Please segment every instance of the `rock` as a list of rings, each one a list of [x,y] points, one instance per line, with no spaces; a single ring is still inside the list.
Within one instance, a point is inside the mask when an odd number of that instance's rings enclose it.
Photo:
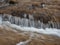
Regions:
[[[50,22],[50,21],[59,23],[60,21],[60,15],[59,17],[60,13],[60,5],[59,7],[60,3],[59,4],[60,1],[58,0],[42,0],[44,1],[40,0],[31,0],[33,1],[29,0],[28,1],[26,0],[24,3],[24,0],[22,0],[22,3],[21,0],[9,0],[10,2],[8,3],[13,4],[15,4],[17,1],[17,5],[8,6],[0,8],[0,13],[10,14],[15,16],[19,16],[24,17],[20,15],[23,15],[24,13],[28,15],[30,15],[28,14],[34,15],[34,19],[36,20],[40,20],[41,22],[46,23]],[[39,7],[42,5],[41,3],[45,4],[44,8]],[[21,4],[21,5],[20,6],[20,4]],[[8,10],[9,10],[9,11],[8,12]]]
[[[32,33],[28,32],[25,32],[27,33],[23,35],[24,32],[19,31],[11,28],[7,26],[0,26],[0,45],[16,45],[20,42],[23,42],[29,39],[30,36],[28,36]],[[43,45],[41,44],[46,45],[56,45],[54,44],[59,45],[60,45],[60,38],[56,36],[47,35],[43,34],[34,33],[36,36],[34,37],[33,37],[32,41],[29,42],[28,45]],[[37,36],[38,35],[38,38]],[[21,44],[22,43],[20,43],[20,44]]]

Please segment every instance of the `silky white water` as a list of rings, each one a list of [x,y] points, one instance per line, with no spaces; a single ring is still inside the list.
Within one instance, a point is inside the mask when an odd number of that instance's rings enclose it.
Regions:
[[[20,18],[17,17],[13,17],[13,20],[11,15],[9,15],[7,17],[10,17],[8,19],[6,18],[6,19],[3,19],[4,16],[0,15],[0,25],[2,25],[2,24],[10,27],[17,30],[21,30],[21,31],[31,31],[31,32],[43,33],[43,34],[55,35],[60,37],[60,29],[57,29],[57,28],[48,28],[48,24],[47,25],[45,25],[39,21],[38,21],[38,24],[36,23],[36,24],[34,24],[35,22],[33,20],[30,20],[30,21],[28,19],[25,18],[25,19],[22,18],[21,20]],[[44,26],[47,28],[43,29]],[[35,27],[35,25],[37,26],[38,28]],[[28,21],[29,21],[29,22]]]
[[[45,28],[43,29],[48,28],[55,28],[60,29],[60,23],[50,22],[49,22],[46,24],[45,24],[39,20],[34,20],[34,19],[33,15],[28,15],[28,17],[25,13],[23,16],[24,18],[14,16],[6,14],[0,14],[0,19],[3,21],[8,21],[13,24],[14,24],[24,27],[29,27],[40,28],[38,29]],[[28,18],[28,19],[27,20],[27,18]]]

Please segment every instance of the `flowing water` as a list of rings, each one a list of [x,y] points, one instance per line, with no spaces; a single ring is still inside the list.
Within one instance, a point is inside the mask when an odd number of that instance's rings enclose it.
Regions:
[[[41,20],[35,21],[32,15],[29,15],[29,19],[26,18],[26,14],[25,13],[24,18],[14,16],[6,14],[0,14],[0,24],[2,27],[2,24],[9,27],[17,30],[26,31],[28,32],[29,31],[33,33],[34,32],[40,33],[44,34],[53,35],[60,37],[60,29],[56,29],[59,28],[60,28],[60,24],[58,23],[49,22],[48,24],[45,24],[41,22],[39,21]],[[32,34],[31,33],[32,37],[31,35],[28,40],[15,44],[17,45],[27,45],[31,40],[34,35]]]
[[[49,24],[44,24],[38,20],[39,21],[34,21],[34,19],[31,15],[28,20],[26,17],[26,14],[24,17],[26,18],[22,18],[10,15],[6,14],[2,14],[4,15],[0,14],[0,24],[3,24],[8,26],[17,30],[28,31],[40,33],[49,34],[56,35],[60,37],[60,29],[56,29],[59,27],[60,27],[60,26],[57,22],[57,24],[52,22],[47,23]]]
[[[48,28],[55,28],[60,29],[60,23],[51,22],[51,21],[46,24],[45,24],[39,20],[34,20],[34,19],[33,15],[28,15],[28,17],[25,13],[23,16],[24,18],[14,16],[6,14],[0,14],[0,22],[3,21],[8,21],[12,23],[13,24],[19,25],[23,27],[31,27],[40,28],[38,29],[45,28],[43,29]],[[29,19],[28,20],[28,18],[29,18]]]

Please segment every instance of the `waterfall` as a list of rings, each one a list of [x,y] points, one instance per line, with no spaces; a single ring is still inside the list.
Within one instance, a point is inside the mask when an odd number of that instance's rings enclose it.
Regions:
[[[4,18],[4,15],[0,15],[0,26],[7,26],[13,29],[15,29],[15,30],[20,30],[20,31],[27,31],[27,32],[37,32],[37,33],[49,34],[49,35],[55,35],[60,37],[60,29],[56,29],[58,27],[59,28],[58,26],[60,26],[59,24],[56,23],[50,22],[48,24],[43,24],[42,22],[39,21],[30,20],[25,18],[20,18],[20,17],[17,17],[17,19],[18,21],[12,21],[15,20],[15,17],[13,15],[14,19],[11,18],[12,16],[11,15],[5,15],[5,17],[7,16],[7,17],[10,17],[10,18]],[[55,28],[55,25],[57,25],[57,27]],[[33,21],[32,24],[31,21]],[[15,23],[15,22],[17,22]],[[29,21],[30,21],[30,22]],[[12,23],[13,22],[13,23]],[[30,23],[31,23],[31,24]],[[18,24],[18,25],[17,24]],[[32,25],[33,24],[33,25]]]
[[[44,28],[56,28],[60,29],[60,23],[53,22],[51,21],[46,24],[45,24],[39,20],[34,20],[34,19],[33,15],[31,15],[29,14],[27,19],[27,14],[24,14],[24,18],[14,16],[6,14],[0,14],[0,24],[3,23],[1,21],[8,21],[12,23],[13,24],[14,24],[18,25],[22,27],[31,27],[40,28],[38,29],[42,28],[46,29]]]
[[[2,15],[0,15],[0,24],[2,24]]]

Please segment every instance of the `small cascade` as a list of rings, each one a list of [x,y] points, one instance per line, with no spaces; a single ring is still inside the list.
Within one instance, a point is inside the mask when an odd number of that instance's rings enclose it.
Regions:
[[[34,20],[34,19],[33,15],[28,14],[30,15],[23,14],[25,15],[23,16],[24,18],[14,16],[6,14],[0,14],[0,23],[1,25],[2,21],[8,21],[12,23],[13,24],[20,25],[18,26],[25,27],[33,27],[41,29],[40,28],[46,29],[44,28],[56,28],[60,29],[60,23],[53,22],[51,21],[46,24],[45,24],[39,20]],[[28,19],[27,17],[28,15]]]
[[[2,24],[2,15],[0,15],[0,24]]]

